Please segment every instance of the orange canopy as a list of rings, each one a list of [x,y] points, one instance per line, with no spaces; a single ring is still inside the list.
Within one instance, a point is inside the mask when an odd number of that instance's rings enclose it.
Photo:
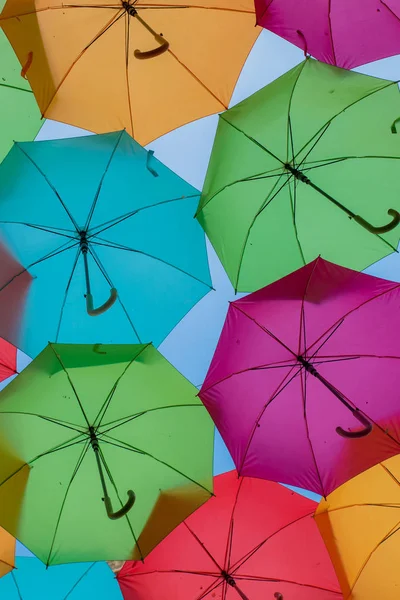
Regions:
[[[7,531],[0,527],[0,577],[2,577],[8,573],[14,568],[15,546],[15,538],[10,535]]]
[[[368,470],[341,486],[320,503],[315,516],[317,523],[333,562],[345,600],[399,600],[400,594],[400,456],[396,456]]]
[[[192,120],[226,109],[241,69],[261,29],[255,26],[254,1],[248,0],[155,0],[8,0],[0,17],[0,23],[15,50],[35,95],[43,116],[101,133],[125,128],[142,145]]]

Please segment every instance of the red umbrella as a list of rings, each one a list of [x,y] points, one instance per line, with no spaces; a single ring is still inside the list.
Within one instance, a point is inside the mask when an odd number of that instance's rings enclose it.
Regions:
[[[143,562],[127,562],[117,576],[125,600],[239,600],[339,600],[342,596],[332,565],[313,518],[316,503],[276,483],[250,478],[238,478],[236,470],[214,477],[215,496],[194,513],[157,546]]]
[[[327,63],[350,69],[360,65],[400,53],[400,4],[398,0],[329,0],[255,0],[257,23],[296,45],[316,58]]]
[[[17,366],[16,362],[17,358],[17,349],[11,344],[5,340],[0,338],[0,382],[17,373]]]

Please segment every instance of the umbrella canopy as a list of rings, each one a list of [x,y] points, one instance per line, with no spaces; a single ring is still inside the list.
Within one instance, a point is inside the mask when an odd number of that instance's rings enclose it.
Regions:
[[[193,217],[200,193],[172,172],[139,145],[125,131],[109,134],[51,141],[16,144],[0,167],[0,240],[17,260],[12,266],[0,264],[0,301],[12,314],[0,314],[0,335],[32,357],[36,356],[49,341],[75,343],[139,343],[151,341],[157,346],[181,319],[211,288],[204,233]],[[22,307],[20,302],[22,279],[25,283]]]
[[[197,390],[150,345],[50,345],[0,393],[0,506],[0,522],[47,565],[84,561],[141,559],[179,523],[209,498],[212,492],[213,423],[196,395]]]
[[[324,2],[317,0],[255,0],[257,23],[296,45],[319,60],[348,69],[370,62],[400,53],[400,6],[396,0],[359,0],[350,3],[346,0],[331,0]]]
[[[398,402],[400,343],[397,333],[400,326],[400,284],[345,269],[320,258],[285,278],[231,304],[217,348],[200,392],[201,397],[226,443],[240,474],[274,480],[308,489],[325,496],[342,483],[373,465],[400,452],[400,411]]]
[[[396,134],[400,112],[400,98],[397,83],[350,72],[308,59],[247,99],[221,115],[197,216],[222,262],[235,289],[241,291],[253,291],[291,272],[320,255],[341,265],[360,270],[396,249],[400,234],[400,227],[393,228],[399,223],[400,187],[398,172],[400,153],[400,135]]]
[[[1,578],[11,572],[14,567],[15,543],[15,538],[10,535],[6,530],[0,528],[0,578]],[[0,591],[1,589],[1,579],[0,581]]]
[[[329,552],[346,600],[374,600],[381,598],[388,600],[397,600],[399,596],[400,577],[398,562],[400,544],[399,523],[400,493],[399,483],[400,479],[400,457],[396,456],[368,470],[339,488],[318,505],[315,519]]]
[[[5,340],[0,338],[0,382],[17,373],[17,349],[12,345]]]
[[[28,82],[21,77],[21,67],[4,33],[0,30],[0,129],[1,133],[0,140],[0,163],[10,149],[14,140],[20,140],[33,139],[43,123],[40,112]],[[0,0],[0,10],[2,10],[6,0]]]
[[[255,26],[254,0],[205,0],[200,3],[189,0],[75,0],[70,3],[60,0],[8,0],[0,18],[0,23],[14,48],[33,90],[43,115],[49,118],[101,133],[125,127],[140,143],[145,144],[175,128],[199,118],[227,108],[241,69],[261,29]]]
[[[342,597],[336,577],[313,518],[316,503],[276,483],[248,478],[238,478],[235,470],[214,478],[214,497],[170,534],[143,562],[127,562],[117,576],[125,600],[198,600],[202,598],[221,600],[272,600],[276,599],[317,600],[338,600]]]
[[[105,563],[79,563],[71,565],[63,565],[47,568],[36,557],[16,557],[16,569],[0,580],[0,597],[9,600],[85,600],[94,597],[98,600],[123,600],[119,587],[111,570]]]

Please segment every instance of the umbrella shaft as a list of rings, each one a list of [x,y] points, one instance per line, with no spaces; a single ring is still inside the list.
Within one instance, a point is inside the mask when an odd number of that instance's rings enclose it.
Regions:
[[[86,285],[86,294],[91,294],[90,279],[89,275],[88,258],[87,259],[88,246],[86,240],[85,242],[81,242],[81,250],[83,258],[84,264],[85,277]]]
[[[242,599],[243,600],[249,600],[249,599],[237,585],[236,582],[234,582],[236,583],[232,586],[234,590],[235,589],[238,594]]]
[[[350,405],[340,392],[321,375],[316,369],[313,365],[300,356],[298,358],[299,362],[303,365],[307,372],[308,372],[321,382],[326,388],[340,400],[342,404],[343,404],[354,414],[355,409]]]

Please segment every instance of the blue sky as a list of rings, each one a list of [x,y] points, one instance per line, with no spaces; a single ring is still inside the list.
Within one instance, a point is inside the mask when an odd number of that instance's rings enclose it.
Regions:
[[[211,292],[185,317],[159,348],[163,353],[194,385],[199,386],[203,380],[214,351],[225,316],[229,301],[235,297],[230,283],[212,249],[208,246],[210,266],[215,291]],[[199,189],[202,187],[213,142],[218,119],[215,115],[187,125],[151,143],[148,148],[153,150],[158,159]],[[230,105],[237,103],[278,77],[303,60],[303,52],[269,32],[263,31],[255,45],[243,70]],[[357,70],[366,74],[394,80],[400,79],[400,56],[372,63]],[[368,272],[374,275],[400,281],[400,255],[394,254],[371,266]],[[76,136],[87,132],[47,120],[37,138],[41,140]],[[215,474],[221,473],[233,468],[233,463],[220,437],[217,435],[215,449]],[[20,354],[20,369],[26,364],[26,359]],[[25,554],[23,548],[19,545],[18,554]]]

